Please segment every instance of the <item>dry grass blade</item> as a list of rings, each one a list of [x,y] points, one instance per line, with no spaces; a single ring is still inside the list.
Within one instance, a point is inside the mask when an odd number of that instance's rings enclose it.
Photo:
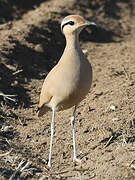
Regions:
[[[123,67],[123,69],[127,79],[130,80],[131,80],[131,77],[127,71],[124,65],[122,65]]]
[[[12,152],[12,148],[11,150],[5,153],[1,154],[0,153],[0,157],[6,156],[7,155],[11,153]]]

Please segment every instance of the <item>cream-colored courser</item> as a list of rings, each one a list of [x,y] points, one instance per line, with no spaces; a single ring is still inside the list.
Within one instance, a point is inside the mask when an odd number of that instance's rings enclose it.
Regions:
[[[92,81],[92,69],[91,65],[84,55],[80,47],[79,40],[79,34],[84,27],[88,25],[95,25],[95,23],[87,21],[82,17],[78,15],[69,15],[63,19],[61,25],[61,29],[66,39],[66,46],[63,54],[58,63],[49,73],[45,79],[41,92],[40,98],[39,109],[38,115],[39,117],[45,114],[50,108],[52,111],[51,133],[50,146],[50,150],[49,157],[48,166],[51,167],[52,144],[54,130],[54,126],[55,112],[58,111],[67,109],[75,106],[73,114],[71,118],[71,123],[73,134],[74,160],[78,160],[76,155],[76,151],[75,132],[74,126],[76,110],[77,105],[83,100],[88,93],[90,89]]]

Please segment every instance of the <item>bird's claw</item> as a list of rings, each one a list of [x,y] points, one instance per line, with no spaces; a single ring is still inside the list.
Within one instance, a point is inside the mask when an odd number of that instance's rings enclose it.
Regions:
[[[74,158],[73,161],[75,163],[81,164],[81,160],[77,158]]]

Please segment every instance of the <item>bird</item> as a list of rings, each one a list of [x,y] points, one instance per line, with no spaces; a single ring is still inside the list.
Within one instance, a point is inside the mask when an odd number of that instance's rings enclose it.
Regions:
[[[76,110],[78,105],[85,97],[88,93],[90,89],[92,82],[93,73],[92,71],[92,67],[90,63],[85,56],[80,46],[79,39],[79,35],[82,30],[87,26],[92,25],[96,25],[94,22],[85,20],[82,16],[78,15],[68,15],[62,20],[61,25],[61,30],[65,37],[66,41],[66,45],[63,53],[60,59],[56,65],[52,69],[48,74],[45,79],[42,87],[40,96],[39,105],[38,117],[43,116],[48,110],[52,110],[51,130],[50,145],[49,153],[48,166],[51,167],[52,150],[54,130],[54,126],[55,116],[56,112],[68,109],[74,107],[73,114],[70,119],[71,123],[73,140],[73,161],[81,162],[77,157],[76,148],[75,125]]]

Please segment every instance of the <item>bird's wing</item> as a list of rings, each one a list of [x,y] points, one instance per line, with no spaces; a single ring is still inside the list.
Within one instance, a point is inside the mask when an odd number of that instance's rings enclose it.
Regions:
[[[39,109],[38,115],[39,117],[46,113],[49,109],[46,105],[47,104],[50,102],[53,96],[52,95],[50,92],[50,85],[54,84],[52,80],[56,79],[55,78],[55,77],[56,65],[49,73],[45,79],[43,84],[40,96],[40,98],[39,107],[38,105]]]
[[[39,117],[46,113],[49,109],[46,105],[47,104],[51,101],[52,95],[50,95],[50,94],[45,87],[46,85],[46,83],[44,82],[40,96],[40,100],[39,104],[38,108],[39,106],[38,117]]]

